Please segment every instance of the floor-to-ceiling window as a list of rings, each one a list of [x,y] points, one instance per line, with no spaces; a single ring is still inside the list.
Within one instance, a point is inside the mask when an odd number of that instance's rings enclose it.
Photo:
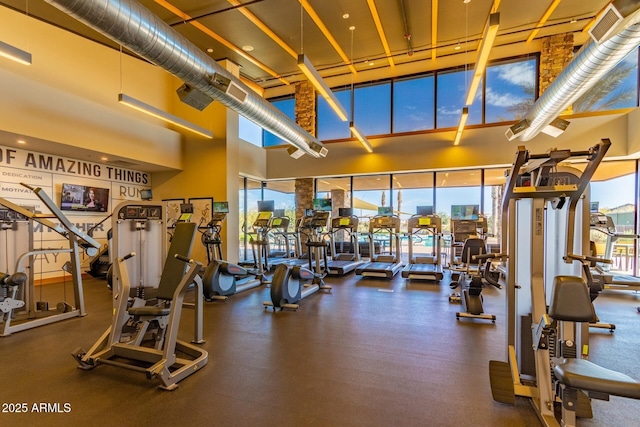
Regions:
[[[392,180],[392,199],[394,203],[394,209],[401,219],[401,230],[408,230],[408,219],[413,215],[417,214],[419,210],[427,210],[430,206],[433,210],[434,188],[434,172],[421,172],[417,173],[394,174]],[[436,242],[432,236],[423,235],[413,239],[413,250],[414,254],[423,253],[434,253],[434,245]],[[407,255],[408,251],[409,238],[402,238],[402,253]]]
[[[369,218],[378,214],[378,207],[389,206],[393,206],[393,201],[391,200],[390,175],[386,174],[381,175],[357,176],[353,177],[353,197],[352,206],[355,215],[359,216],[359,231],[364,232],[368,232],[369,222]]]
[[[602,226],[592,227],[589,238],[596,243],[598,256],[612,259],[611,270],[623,272],[627,274],[637,274],[637,240],[635,236],[636,230],[635,226],[636,210],[635,198],[636,164],[635,159],[625,161],[610,161],[601,163],[593,177],[590,187],[590,194],[591,210],[605,215],[611,219],[615,229],[609,230]],[[576,167],[581,168],[579,163]]]
[[[498,168],[494,169],[484,169],[483,204],[481,210],[487,219],[488,230],[487,237],[487,243],[491,245],[496,245],[496,247],[500,244],[502,232],[501,227],[502,212],[501,208],[503,193],[503,188],[506,181],[504,168]]]

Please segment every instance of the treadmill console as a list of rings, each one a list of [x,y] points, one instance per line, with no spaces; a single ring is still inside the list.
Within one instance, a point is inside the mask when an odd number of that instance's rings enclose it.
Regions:
[[[408,227],[409,231],[420,229],[425,230],[434,230],[439,233],[441,230],[441,218],[436,215],[413,215],[408,221]]]
[[[267,228],[271,219],[272,215],[272,212],[266,211],[262,211],[264,212],[259,212],[257,217],[252,226],[254,229],[263,228]]]
[[[383,216],[376,216],[370,219],[370,231],[374,231],[376,229],[393,229],[397,232],[399,231],[400,223],[399,217],[395,216]]]
[[[358,218],[355,216],[347,216],[345,217],[336,217],[331,219],[331,225],[332,229],[349,229],[353,230],[357,229],[358,225]]]
[[[316,229],[325,228],[328,226],[330,211],[315,211],[313,216],[310,222],[310,227]]]

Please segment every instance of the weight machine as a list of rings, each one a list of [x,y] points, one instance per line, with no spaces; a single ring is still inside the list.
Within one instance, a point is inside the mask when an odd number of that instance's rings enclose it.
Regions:
[[[0,266],[5,271],[11,268],[9,264],[13,263],[15,270],[14,276],[19,273],[25,274],[24,280],[12,280],[8,277],[3,278],[0,288],[0,311],[2,315],[2,325],[0,325],[0,336],[7,336],[13,333],[75,317],[82,317],[86,315],[83,296],[80,248],[83,248],[88,256],[94,256],[102,245],[71,223],[45,192],[42,188],[35,188],[22,183],[20,184],[33,192],[49,210],[50,214],[35,213],[4,198],[0,198],[0,205],[10,209],[3,214],[4,218],[0,242],[6,249],[6,264]],[[57,304],[54,310],[49,309],[48,302],[36,301],[35,277],[35,258],[58,253],[69,253],[70,259],[61,268],[71,275],[74,300],[74,307],[65,301]],[[68,242],[69,248],[34,248],[34,234],[35,222],[42,225],[64,237]],[[59,221],[54,223],[51,219]]]

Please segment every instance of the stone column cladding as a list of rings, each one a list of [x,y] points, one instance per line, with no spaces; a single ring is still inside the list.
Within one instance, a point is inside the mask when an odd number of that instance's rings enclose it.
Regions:
[[[542,94],[573,58],[574,44],[574,38],[573,33],[566,33],[543,38],[542,43],[540,57],[540,66],[539,93]],[[571,114],[572,108],[571,106],[562,114]]]
[[[346,203],[347,201],[345,195],[345,190],[339,189],[331,189],[330,196],[332,200],[332,216],[338,217],[339,208],[346,207]]]
[[[307,209],[312,208],[313,204],[313,199],[315,194],[314,189],[314,178],[297,178],[295,181],[295,192],[296,214],[296,220],[302,218],[304,215],[304,209],[307,208]]]
[[[316,101],[315,90],[312,84],[307,80],[306,80],[295,83],[295,119],[297,124],[312,135],[316,137]]]

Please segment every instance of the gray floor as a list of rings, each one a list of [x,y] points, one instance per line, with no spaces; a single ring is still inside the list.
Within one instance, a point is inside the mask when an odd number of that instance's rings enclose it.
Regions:
[[[485,311],[499,315],[496,325],[488,321],[454,320],[460,305],[448,304],[448,279],[441,285],[406,281],[398,274],[394,280],[362,279],[357,276],[327,279],[334,291],[305,298],[297,312],[265,312],[261,302],[268,299],[269,289],[259,288],[234,296],[226,303],[207,303],[205,309],[205,347],[209,352],[209,364],[171,392],[161,391],[141,374],[105,365],[90,371],[78,370],[70,354],[77,347],[89,348],[107,326],[110,320],[110,293],[101,280],[84,280],[88,315],[0,338],[0,360],[2,370],[0,426],[96,425],[101,426],[192,425],[237,426],[534,426],[540,424],[526,399],[519,398],[515,407],[497,403],[491,399],[488,374],[489,359],[505,360],[504,290],[485,290]],[[629,292],[603,294],[595,303],[601,319],[618,324],[614,334],[601,330],[591,334],[591,360],[640,378],[638,359],[640,315],[635,308],[640,302],[638,296]],[[638,425],[640,402],[615,397],[609,402],[594,402],[595,419],[579,421],[582,426],[621,426]],[[69,413],[32,413],[34,402],[68,404]],[[29,414],[5,413],[10,403],[28,403]],[[185,335],[191,334],[191,312],[186,312],[181,329]],[[56,293],[54,284],[44,288],[43,299]]]

